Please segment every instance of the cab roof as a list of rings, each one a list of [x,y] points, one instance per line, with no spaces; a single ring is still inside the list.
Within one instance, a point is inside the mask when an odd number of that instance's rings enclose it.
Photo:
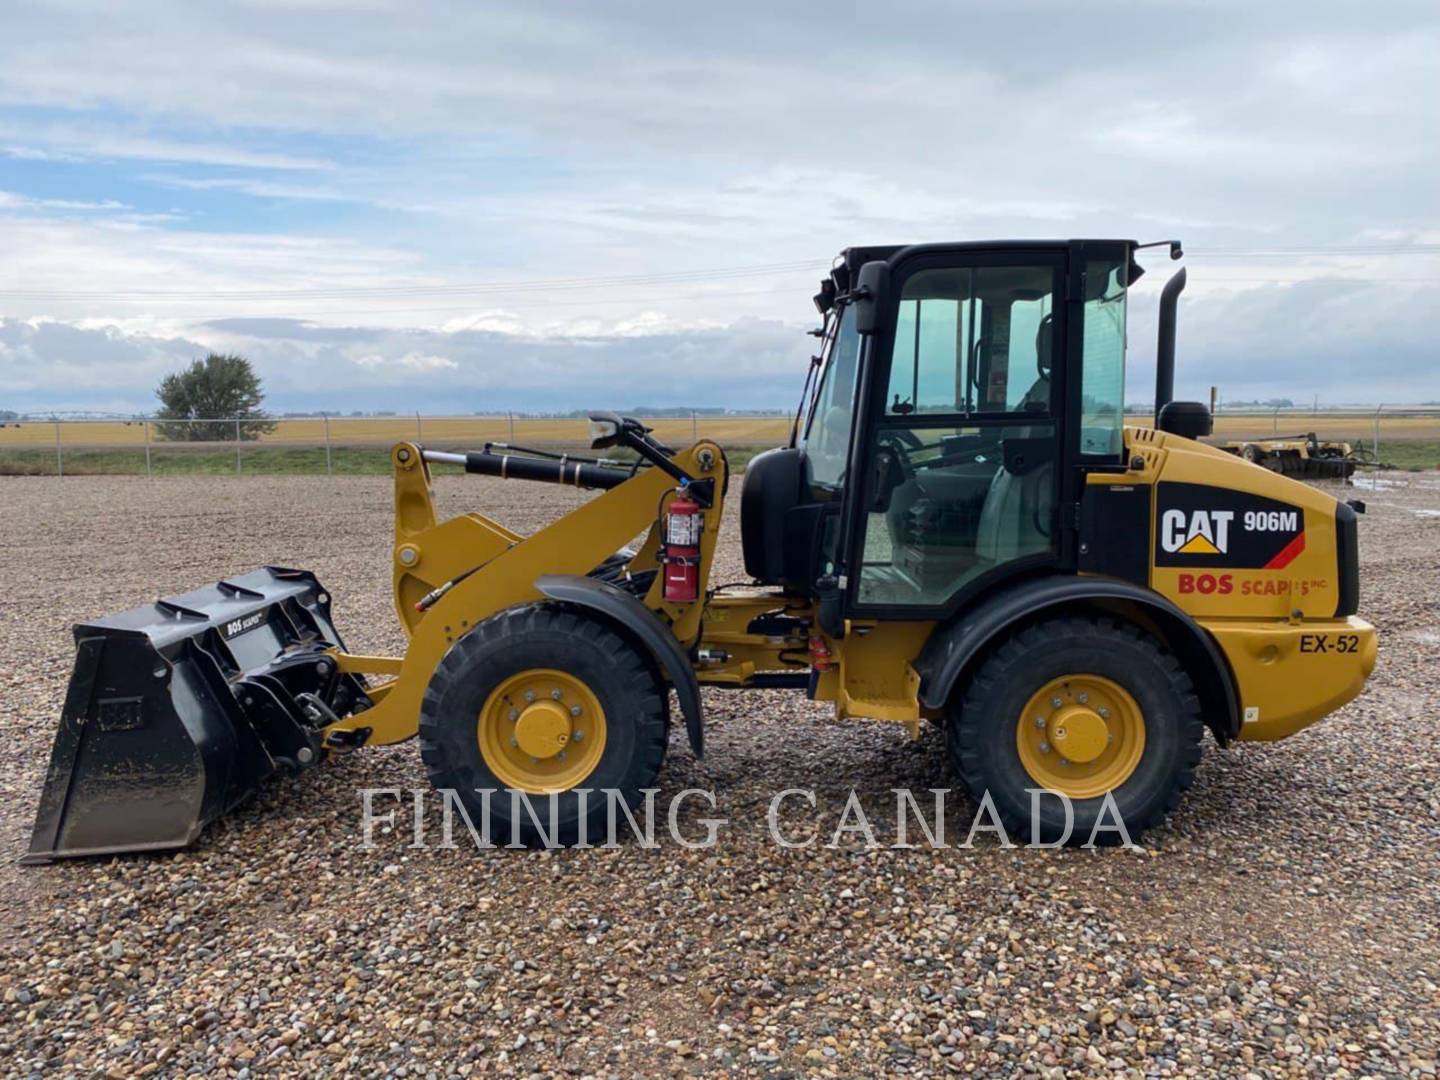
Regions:
[[[1062,250],[1078,245],[1101,247],[1121,246],[1132,250],[1138,246],[1136,240],[1113,238],[1108,239],[1086,238],[1082,239],[1043,239],[938,242],[903,245],[873,245],[850,247],[841,252],[838,260],[851,269],[852,273],[867,261],[895,261],[900,254],[915,255],[944,252],[993,251]]]

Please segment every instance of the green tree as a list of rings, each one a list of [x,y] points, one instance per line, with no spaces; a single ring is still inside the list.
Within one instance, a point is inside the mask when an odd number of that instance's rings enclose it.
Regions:
[[[261,381],[248,360],[236,355],[210,353],[204,360],[195,360],[189,368],[166,376],[155,391],[163,406],[157,414],[157,433],[161,438],[173,441],[208,441],[234,439],[236,432],[234,425],[197,422],[239,419],[239,437],[244,440],[254,440],[277,426],[260,407],[264,397]]]

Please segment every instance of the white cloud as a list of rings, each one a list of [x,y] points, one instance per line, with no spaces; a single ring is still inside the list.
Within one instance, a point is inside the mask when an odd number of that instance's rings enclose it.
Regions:
[[[27,197],[11,192],[0,190],[0,211],[25,210],[92,211],[114,211],[132,209],[125,204],[114,200],[90,201]]]
[[[318,186],[289,183],[280,183],[265,179],[220,177],[199,178],[148,173],[141,178],[164,187],[194,191],[231,191],[266,199],[291,199],[325,201],[351,201],[350,197],[333,189]]]
[[[353,357],[353,363],[366,368],[394,368],[425,372],[459,368],[458,362],[448,357],[417,352],[409,352],[397,357],[371,353]]]
[[[60,121],[14,120],[0,118],[0,137],[13,141],[5,147],[5,155],[17,159],[74,162],[116,159],[270,170],[303,171],[332,169],[334,163],[319,157],[266,151],[220,142],[171,138],[125,129],[123,123],[95,124]]]

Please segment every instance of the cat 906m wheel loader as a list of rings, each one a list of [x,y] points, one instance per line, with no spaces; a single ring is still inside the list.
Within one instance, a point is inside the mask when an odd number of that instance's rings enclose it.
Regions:
[[[1155,428],[1123,427],[1125,311],[1140,246],[1130,241],[972,243],[847,249],[815,299],[825,325],[790,444],[752,459],[739,494],[747,585],[711,588],[711,566],[731,480],[724,451],[709,440],[671,451],[632,418],[593,414],[594,447],[632,450],[630,462],[491,447],[465,455],[394,446],[393,601],[409,642],[402,657],[351,654],[332,623],[329,595],[309,572],[269,568],[76,628],[78,652],[28,859],[183,846],[277,770],[306,769],[330,755],[417,737],[431,781],[508,823],[511,792],[556,793],[559,839],[572,839],[606,811],[603,789],[631,799],[656,780],[667,745],[671,689],[695,753],[704,746],[701,687],[788,688],[834,704],[836,716],[943,725],[954,770],[976,796],[987,791],[1008,826],[1027,826],[1033,787],[1062,792],[1074,802],[1076,835],[1086,835],[1109,792],[1133,835],[1163,818],[1191,782],[1207,727],[1218,742],[1283,739],[1355,697],[1375,663],[1376,632],[1358,617],[1357,508],[1196,441],[1211,429],[1204,406],[1172,400],[1175,310],[1185,271],[1168,282],[1162,298]],[[443,464],[493,476],[568,484],[601,493],[527,538],[476,512],[440,521],[431,498],[431,467]],[[1060,800],[1041,799],[1041,834],[1062,832]]]

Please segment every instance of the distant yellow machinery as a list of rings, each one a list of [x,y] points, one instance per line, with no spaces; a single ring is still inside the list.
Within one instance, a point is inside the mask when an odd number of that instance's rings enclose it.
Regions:
[[[1302,435],[1245,440],[1230,440],[1220,444],[1225,451],[1284,475],[1316,479],[1341,479],[1351,477],[1359,467],[1385,468],[1364,447],[1341,441],[1320,440],[1313,431]]]
[[[707,440],[673,451],[633,418],[592,413],[594,449],[624,448],[627,460],[492,445],[466,455],[394,446],[393,593],[408,645],[400,657],[350,653],[333,626],[329,595],[308,572],[269,568],[76,628],[78,658],[50,765],[29,859],[183,845],[277,770],[305,768],[332,754],[418,737],[430,781],[531,840],[596,835],[609,791],[629,801],[656,782],[668,744],[671,689],[695,754],[704,746],[702,687],[788,688],[834,704],[835,715],[943,726],[954,771],[977,799],[987,794],[1009,828],[1029,829],[1034,788],[1068,796],[1077,837],[1087,836],[1109,797],[1133,836],[1165,817],[1192,781],[1205,729],[1219,742],[1283,739],[1354,698],[1375,664],[1376,632],[1359,617],[1357,508],[1196,441],[1211,431],[1205,406],[1172,400],[1175,311],[1185,271],[1162,294],[1156,428],[1123,427],[1125,311],[1140,246],[1125,240],[848,248],[815,299],[825,321],[791,441],[750,461],[739,498],[746,583],[710,582],[731,476],[723,448]],[[470,473],[573,485],[599,494],[529,537],[473,511],[442,521],[432,499],[432,469],[458,465]],[[505,792],[556,796],[553,833],[516,812]],[[1065,834],[1064,805],[1042,797],[1036,827],[1045,838]]]

